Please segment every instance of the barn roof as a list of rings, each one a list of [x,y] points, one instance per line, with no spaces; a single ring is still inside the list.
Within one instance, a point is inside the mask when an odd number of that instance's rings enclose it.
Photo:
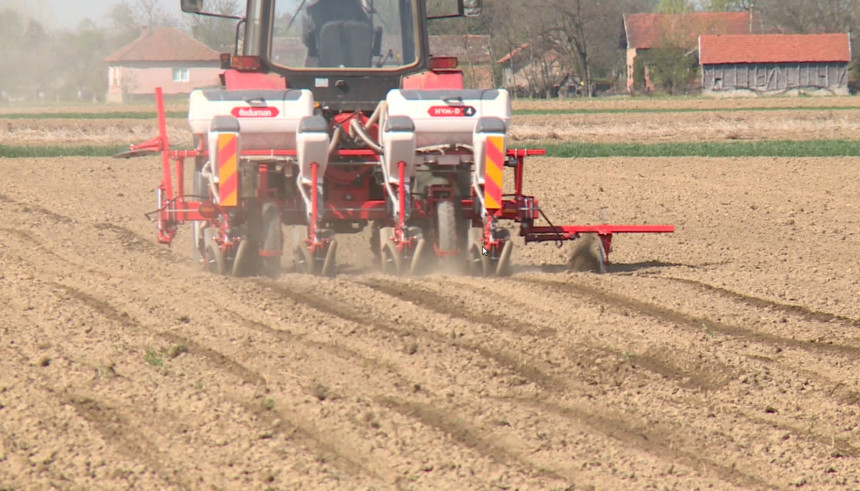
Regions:
[[[162,62],[185,61],[219,61],[219,54],[214,50],[174,28],[164,27],[145,30],[141,36],[106,58],[105,61],[114,63],[119,62]]]
[[[759,12],[693,12],[685,14],[661,14],[647,13],[625,14],[623,18],[628,49],[649,49],[669,44],[677,46],[694,48],[699,35],[708,34],[747,34],[759,32],[760,28]]]
[[[506,63],[518,55],[522,52],[529,47],[529,43],[524,43],[510,52],[497,61],[498,64],[502,64]]]
[[[849,34],[767,34],[749,35],[703,35],[700,39],[699,56],[701,65],[735,63],[805,63],[828,62],[851,62],[851,51]]]

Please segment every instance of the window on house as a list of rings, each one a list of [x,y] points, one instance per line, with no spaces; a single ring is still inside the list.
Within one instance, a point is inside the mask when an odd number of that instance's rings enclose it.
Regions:
[[[189,68],[173,68],[173,82],[189,82]]]

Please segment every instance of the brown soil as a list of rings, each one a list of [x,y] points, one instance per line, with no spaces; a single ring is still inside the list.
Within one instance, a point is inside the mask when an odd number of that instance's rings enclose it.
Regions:
[[[860,132],[860,108],[855,109],[829,110],[825,109],[756,111],[724,111],[637,113],[610,113],[533,115],[515,116],[511,126],[510,137],[514,145],[524,141],[537,141],[551,143],[571,142],[622,143],[636,142],[640,143],[718,141],[801,140],[854,139]],[[0,145],[121,145],[129,143],[141,143],[157,135],[155,118],[148,120],[122,119],[107,120],[21,119],[0,121]],[[191,139],[186,120],[170,118],[167,126],[169,139],[173,148],[191,148]]]
[[[527,162],[527,184],[554,223],[675,223],[675,235],[616,235],[609,275],[564,272],[575,244],[516,245],[513,276],[502,280],[435,274],[417,278],[388,278],[371,268],[366,235],[341,237],[340,275],[330,280],[287,273],[279,279],[216,277],[191,267],[187,228],[181,231],[173,248],[158,245],[144,213],[152,210],[161,166],[157,157],[123,161],[98,158],[0,159],[0,467],[0,487],[23,488],[411,488],[422,489],[707,488],[860,488],[860,222],[857,200],[860,159],[533,159]]]

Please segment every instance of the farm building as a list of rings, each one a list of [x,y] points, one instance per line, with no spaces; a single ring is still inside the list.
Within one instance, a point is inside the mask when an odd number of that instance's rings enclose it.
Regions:
[[[193,88],[219,84],[220,65],[219,54],[215,51],[174,28],[158,28],[144,31],[141,36],[105,59],[108,64],[108,102],[122,102],[130,97],[149,95],[153,94],[156,87],[161,86],[165,94],[170,95],[190,93]]]
[[[810,34],[806,35],[761,34],[757,35],[702,35],[699,42],[699,55],[702,68],[702,84],[704,93],[715,93],[741,90],[759,93],[770,92],[783,92],[795,89],[820,89],[835,94],[848,94],[848,65],[851,59],[850,35],[846,34]]]
[[[695,52],[699,36],[709,34],[748,34],[760,32],[761,26],[758,12],[697,12],[685,14],[657,14],[649,13],[627,14],[623,16],[623,35],[620,48],[626,49],[627,90],[632,91],[635,83],[634,75],[636,59],[650,50],[665,47],[682,48],[689,52]],[[654,89],[646,68],[643,81],[648,89]]]
[[[519,97],[527,96],[548,97],[552,95],[553,89],[558,88],[570,78],[561,57],[556,51],[551,49],[545,50],[536,45],[529,43],[524,43],[496,61],[501,67],[501,85]]]

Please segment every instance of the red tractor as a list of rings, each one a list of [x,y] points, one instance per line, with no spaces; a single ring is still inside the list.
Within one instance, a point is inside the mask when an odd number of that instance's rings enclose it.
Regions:
[[[481,0],[451,0],[451,13],[429,17],[425,0],[247,0],[245,15],[237,18],[236,52],[222,55],[222,87],[196,90],[190,95],[189,120],[197,147],[192,150],[169,149],[161,93],[157,93],[160,137],[131,148],[130,154],[161,150],[164,175],[158,190],[158,238],[169,245],[181,223],[191,222],[194,258],[218,274],[278,274],[282,265],[283,225],[306,225],[306,232],[292,251],[296,271],[330,276],[336,272],[336,234],[360,232],[370,225],[372,249],[384,271],[394,274],[414,273],[431,260],[466,264],[474,275],[508,275],[513,241],[501,222],[514,220],[525,242],[573,240],[583,233],[596,233],[606,261],[614,233],[673,232],[672,225],[537,226],[541,211],[535,198],[523,194],[524,158],[544,151],[507,149],[506,136],[511,117],[509,94],[503,89],[464,89],[456,58],[433,56],[429,51],[428,22],[437,18],[479,15]],[[205,11],[204,0],[182,0],[183,11],[201,15],[226,16]],[[194,159],[191,191],[185,189],[184,159]],[[503,170],[513,171],[513,193],[503,194]]]

